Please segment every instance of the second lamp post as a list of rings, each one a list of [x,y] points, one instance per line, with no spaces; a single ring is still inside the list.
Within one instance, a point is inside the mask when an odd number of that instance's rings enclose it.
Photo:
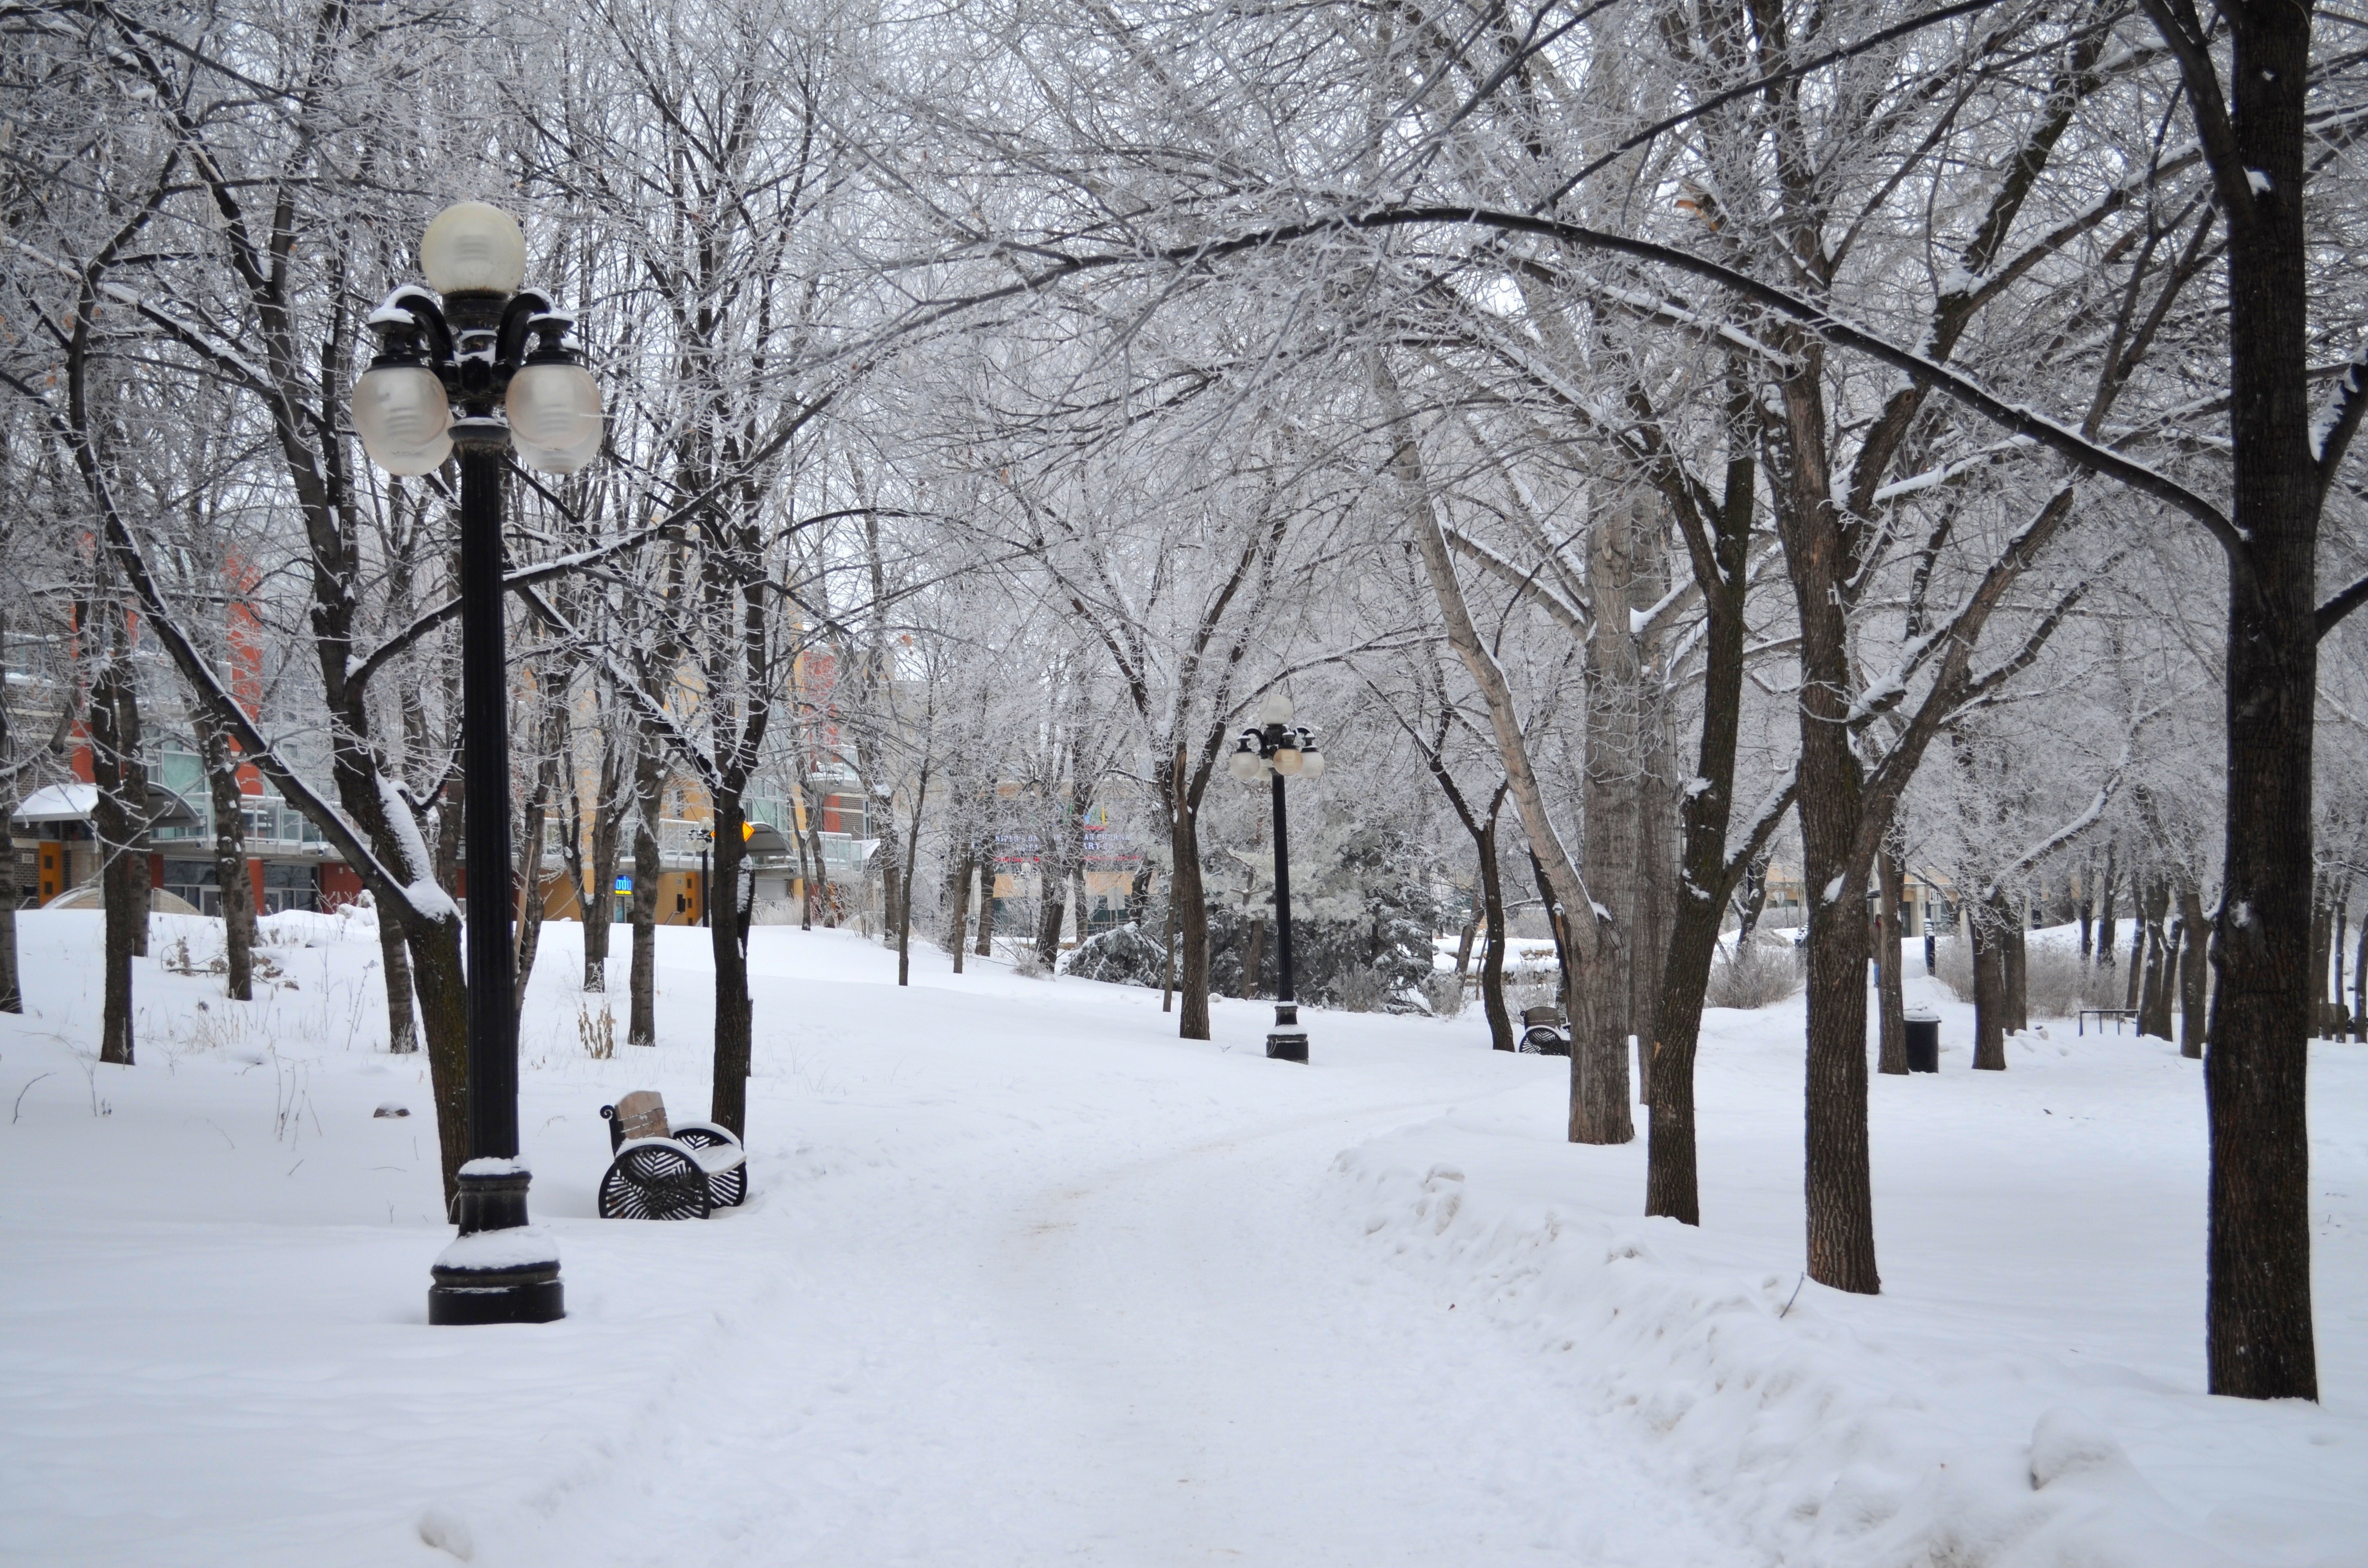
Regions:
[[[1227,761],[1229,773],[1243,783],[1255,783],[1263,777],[1271,780],[1273,815],[1278,951],[1275,1028],[1268,1037],[1268,1058],[1305,1063],[1308,1060],[1308,1040],[1297,1021],[1292,963],[1287,813],[1285,781],[1291,778],[1312,779],[1321,775],[1325,763],[1310,729],[1292,727],[1292,707],[1288,697],[1278,691],[1268,694],[1259,707],[1258,728],[1244,730]]]
[[[431,1324],[553,1321],[564,1314],[556,1246],[527,1222],[528,1170],[519,1156],[511,915],[513,903],[501,518],[506,454],[540,472],[572,474],[591,463],[602,437],[599,389],[564,342],[572,324],[541,294],[522,289],[527,254],[520,227],[504,211],[481,202],[461,202],[430,222],[420,247],[421,267],[434,291],[399,287],[370,317],[381,351],[353,389],[352,422],[372,460],[394,475],[429,475],[457,455],[461,494],[461,586],[468,1009],[467,1152],[454,1212],[461,1234],[435,1263],[428,1311]],[[540,846],[533,846],[529,896],[540,896]]]

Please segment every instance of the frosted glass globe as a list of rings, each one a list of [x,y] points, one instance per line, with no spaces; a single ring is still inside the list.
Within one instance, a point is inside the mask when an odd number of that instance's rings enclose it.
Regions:
[[[1286,724],[1290,722],[1293,710],[1290,699],[1282,691],[1277,690],[1267,694],[1259,708],[1258,720],[1261,725]]]
[[[419,366],[387,366],[370,369],[356,382],[349,404],[353,424],[372,460],[391,472],[414,475],[431,472],[450,451],[450,405],[439,380],[430,371]]]
[[[1262,760],[1257,750],[1236,749],[1227,758],[1228,771],[1236,780],[1247,783],[1256,781],[1262,770]]]
[[[1325,767],[1325,756],[1320,751],[1311,748],[1303,751],[1300,776],[1303,779],[1313,779],[1321,776]]]
[[[1270,762],[1275,771],[1287,777],[1297,776],[1301,771],[1304,756],[1297,747],[1287,745],[1276,748]]]
[[[440,469],[452,453],[453,444],[449,435],[438,436],[427,448],[393,453],[385,458],[375,460],[387,472],[397,476],[418,477],[432,473]]]
[[[589,464],[597,454],[602,432],[602,402],[598,383],[581,366],[553,363],[524,366],[510,381],[505,405],[514,446],[523,465],[539,472],[573,474]]]
[[[510,215],[484,202],[464,201],[448,208],[430,222],[420,245],[420,264],[431,286],[440,293],[471,292],[513,293],[524,280],[527,253],[521,229]]]

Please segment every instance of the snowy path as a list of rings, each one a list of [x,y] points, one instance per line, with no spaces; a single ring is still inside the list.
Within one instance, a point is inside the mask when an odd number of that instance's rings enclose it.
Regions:
[[[650,1481],[632,1506],[600,1484],[554,1527],[632,1560],[634,1545],[689,1563],[744,1562],[755,1543],[778,1563],[1448,1564],[1538,1562],[1716,1563],[1753,1561],[1684,1523],[1690,1508],[1623,1460],[1624,1438],[1575,1415],[1537,1364],[1490,1324],[1424,1296],[1337,1228],[1322,1188],[1338,1150],[1442,1108],[1438,1100],[1292,1083],[1282,1097],[1330,1107],[1286,1116],[1255,1103],[1210,1108],[1166,1142],[1114,1158],[1110,1140],[1054,1138],[1017,1181],[993,1177],[1011,1161],[951,1160],[883,1184],[881,1230],[833,1247],[826,1226],[799,1237],[797,1272],[829,1283],[785,1291],[751,1311],[691,1399],[702,1415],[690,1433],[659,1429],[617,1459],[616,1477]]]

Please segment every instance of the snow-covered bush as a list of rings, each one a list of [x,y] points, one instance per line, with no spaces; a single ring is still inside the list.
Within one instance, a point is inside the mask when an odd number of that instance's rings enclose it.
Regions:
[[[1131,922],[1096,935],[1071,951],[1063,964],[1064,972],[1093,980],[1150,987],[1164,984],[1167,960],[1164,941],[1148,934],[1138,923]]]
[[[1468,1000],[1465,977],[1452,971],[1439,971],[1428,978],[1422,985],[1422,993],[1433,1015],[1442,1017],[1452,1017],[1460,1015]]]
[[[1385,976],[1379,967],[1362,964],[1347,966],[1338,972],[1334,986],[1338,1005],[1349,1012],[1374,1012],[1383,1010],[1393,995]]]
[[[2025,941],[2025,979],[2027,1012],[2033,1018],[2071,1017],[2083,1008],[2123,1006],[2127,998],[2129,952],[2120,954],[2121,965],[2107,969],[2083,963],[2076,950],[2052,943]],[[1970,944],[1958,937],[1941,938],[1936,943],[1934,977],[1962,1002],[1973,1003],[1975,991]]]
[[[1804,983],[1802,955],[1796,950],[1781,945],[1755,942],[1736,953],[1714,960],[1704,995],[1707,1006],[1749,1010],[1767,1006],[1797,994]]]

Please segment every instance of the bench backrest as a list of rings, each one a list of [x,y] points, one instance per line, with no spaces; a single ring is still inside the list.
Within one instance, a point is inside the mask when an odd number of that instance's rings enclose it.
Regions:
[[[624,1140],[670,1137],[671,1133],[661,1095],[655,1091],[635,1091],[620,1097],[614,1107],[618,1135]]]
[[[1529,1007],[1523,1010],[1522,1019],[1525,1028],[1543,1026],[1559,1028],[1564,1021],[1559,1007],[1550,1006]]]

